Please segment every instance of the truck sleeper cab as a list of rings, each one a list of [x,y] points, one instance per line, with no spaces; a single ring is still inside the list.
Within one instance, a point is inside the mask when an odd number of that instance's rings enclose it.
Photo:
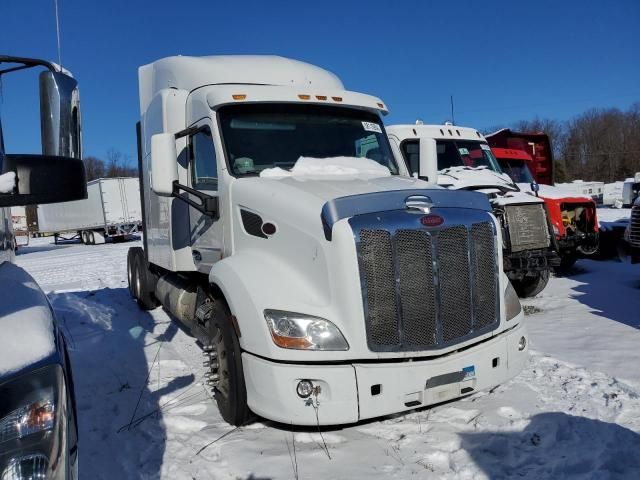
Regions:
[[[501,231],[485,196],[474,192],[453,193],[400,174],[380,117],[387,109],[378,98],[345,90],[337,76],[311,65],[279,57],[169,57],[140,68],[141,120],[138,127],[145,245],[128,253],[129,288],[141,307],[150,309],[160,304],[187,326],[203,345],[207,383],[212,387],[222,417],[231,424],[244,424],[251,411],[268,419],[296,425],[344,424],[440,402],[496,385],[519,373],[527,358],[527,333],[519,301],[502,270]]]
[[[450,125],[421,125],[395,125],[386,127],[388,134],[399,162],[404,165],[406,174],[427,177],[431,176],[441,186],[451,190],[471,190],[484,192],[490,200],[494,215],[499,219],[503,240],[503,254],[504,270],[520,297],[533,297],[544,289],[550,277],[551,268],[559,263],[554,240],[543,201],[525,194],[501,171],[484,137],[474,129]]]

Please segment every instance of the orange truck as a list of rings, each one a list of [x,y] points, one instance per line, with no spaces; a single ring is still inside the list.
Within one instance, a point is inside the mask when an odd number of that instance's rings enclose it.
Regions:
[[[592,256],[598,251],[599,229],[595,202],[591,198],[578,196],[553,185],[553,161],[551,145],[548,135],[541,133],[528,133],[514,132],[509,129],[502,129],[492,134],[485,136],[504,173],[508,174],[522,190],[538,196],[544,200],[558,245],[561,258],[561,267],[567,268],[573,265],[578,258]]]

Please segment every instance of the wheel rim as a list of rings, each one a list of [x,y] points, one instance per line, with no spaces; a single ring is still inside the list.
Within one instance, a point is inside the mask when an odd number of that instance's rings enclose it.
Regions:
[[[222,332],[218,328],[218,332],[215,339],[215,347],[217,354],[217,360],[215,364],[212,361],[211,372],[213,375],[217,374],[219,378],[217,385],[215,387],[215,391],[228,399],[230,396],[230,377],[227,352],[224,343]]]

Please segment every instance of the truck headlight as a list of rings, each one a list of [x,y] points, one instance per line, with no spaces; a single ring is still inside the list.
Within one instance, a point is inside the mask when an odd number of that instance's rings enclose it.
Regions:
[[[510,281],[507,281],[507,286],[505,290],[505,302],[506,320],[508,321],[516,317],[522,310],[521,304],[516,292]]]
[[[265,310],[264,315],[270,330],[273,341],[276,345],[282,348],[305,350],[315,350],[344,351],[349,349],[349,345],[338,328],[331,322],[325,319],[297,313],[277,310]]]
[[[0,480],[20,480],[46,478],[64,478],[66,470],[67,440],[67,431],[66,392],[63,372],[60,365],[50,365],[33,372],[29,372],[13,380],[0,384]]]

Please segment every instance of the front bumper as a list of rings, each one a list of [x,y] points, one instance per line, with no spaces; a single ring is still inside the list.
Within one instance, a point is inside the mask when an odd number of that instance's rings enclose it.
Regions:
[[[245,352],[242,356],[249,407],[257,414],[268,419],[288,424],[301,425],[330,425],[345,424],[413,409],[442,402],[496,386],[516,376],[523,368],[527,359],[528,335],[523,321],[516,327],[469,349],[433,359],[415,361],[338,364],[288,364],[273,362]],[[296,394],[296,386],[301,379],[308,379],[320,387],[319,396],[303,399]],[[474,374],[450,383],[449,379],[473,366]],[[518,343],[523,335],[527,341],[527,345],[523,351],[518,351]]]
[[[531,272],[538,272],[547,270],[560,264],[560,258],[554,250],[550,249],[542,249],[538,250],[527,250],[519,252],[504,251],[503,258],[503,268],[505,272],[510,279],[519,279]]]

